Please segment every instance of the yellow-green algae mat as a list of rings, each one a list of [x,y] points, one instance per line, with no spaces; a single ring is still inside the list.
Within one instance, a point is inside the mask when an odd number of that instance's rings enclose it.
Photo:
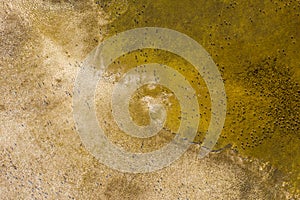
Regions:
[[[214,147],[222,130],[226,116],[226,94],[222,78],[217,67],[203,47],[186,35],[170,29],[154,27],[147,27],[129,30],[110,38],[103,42],[91,53],[83,64],[77,76],[74,88],[73,107],[75,121],[77,129],[86,148],[94,154],[94,156],[109,166],[124,172],[152,172],[167,166],[181,156],[189,147],[193,142],[196,135],[200,118],[198,100],[196,92],[182,74],[172,68],[162,64],[156,63],[144,64],[130,70],[118,82],[113,91],[111,107],[114,118],[121,130],[134,137],[141,138],[149,138],[156,135],[164,126],[167,114],[163,104],[151,102],[152,97],[146,95],[144,101],[148,102],[149,116],[151,119],[149,125],[141,126],[132,121],[131,115],[128,109],[132,94],[139,88],[145,85],[152,85],[152,88],[161,85],[171,90],[179,101],[181,113],[180,116],[180,125],[173,140],[167,145],[159,150],[147,153],[130,153],[118,148],[110,142],[105,135],[102,128],[99,127],[94,105],[94,94],[99,80],[105,72],[107,67],[116,59],[133,51],[149,48],[168,51],[183,57],[192,64],[205,81],[211,98],[211,113],[210,124],[202,144],[199,156],[201,158],[205,157]],[[108,82],[112,84],[118,80],[112,76]]]
[[[121,1],[94,1],[109,14],[113,21],[108,27],[108,36],[133,28],[152,26],[156,26],[174,29],[190,36],[201,44],[211,55],[221,72],[224,80],[228,101],[227,114],[225,126],[216,148],[220,148],[229,144],[241,155],[259,159],[270,163],[284,173],[293,184],[291,190],[299,192],[300,182],[300,155],[299,104],[300,90],[299,86],[300,76],[300,47],[299,43],[300,17],[300,1],[198,1],[186,0],[180,1],[163,0],[159,1],[129,1],[125,3]],[[134,66],[153,62],[162,63],[172,67],[184,75],[199,95],[200,110],[202,119],[199,126],[198,135],[194,142],[198,144],[202,142],[209,123],[210,115],[210,104],[209,95],[203,81],[190,64],[178,56],[163,51],[146,49],[137,51],[114,62],[111,67],[111,74],[120,68],[125,71]],[[135,96],[131,107],[132,117],[138,124],[145,125],[149,122],[149,115],[141,113],[142,101],[139,106],[135,106],[144,95],[154,96],[168,89],[161,87],[148,89],[144,86]],[[177,129],[179,124],[178,113],[180,109],[174,98],[167,120],[166,127],[171,132]],[[127,11],[121,15],[120,11],[125,10]]]

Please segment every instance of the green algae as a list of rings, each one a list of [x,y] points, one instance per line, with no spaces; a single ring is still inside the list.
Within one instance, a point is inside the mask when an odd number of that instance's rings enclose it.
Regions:
[[[118,3],[110,4],[106,1],[96,2],[106,11],[111,13],[112,23],[107,26],[107,36],[133,28],[149,26],[165,27],[179,31],[188,35],[200,43],[212,56],[223,76],[228,99],[228,109],[225,127],[216,147],[219,148],[229,143],[242,155],[269,163],[283,172],[286,177],[291,182],[290,191],[299,192],[300,182],[300,151],[299,116],[299,51],[300,47],[298,42],[300,25],[299,20],[300,6],[298,1],[283,2],[279,1],[197,1],[186,0],[175,2],[170,0],[154,1],[137,1],[131,0],[126,7]],[[201,143],[208,125],[210,117],[209,95],[203,81],[190,64],[177,56],[166,52],[145,49],[126,56],[117,61],[115,67],[126,69],[145,63],[157,62],[171,66],[181,73],[188,79],[199,95],[198,99],[202,116],[198,135],[194,142]],[[172,99],[174,113],[169,113],[166,128],[172,132],[179,126],[178,114],[179,105],[174,98]],[[138,96],[149,95],[156,97],[157,93],[162,92],[165,88],[158,88],[152,92],[143,87],[133,99],[138,102]],[[147,119],[135,117],[144,114],[139,112],[141,103],[130,108],[133,114],[133,119],[142,124],[148,123]],[[115,10],[123,10],[121,14]]]

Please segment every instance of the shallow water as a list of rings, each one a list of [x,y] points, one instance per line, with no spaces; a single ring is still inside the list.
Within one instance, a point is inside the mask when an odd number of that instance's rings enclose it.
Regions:
[[[201,44],[209,52],[221,71],[224,79],[228,100],[228,106],[226,122],[224,130],[216,148],[224,146],[229,143],[233,145],[233,149],[237,151],[242,155],[257,158],[265,162],[269,162],[278,169],[289,175],[289,179],[293,181],[293,189],[299,188],[300,159],[299,140],[299,42],[299,18],[300,6],[298,1],[282,2],[268,2],[214,1],[206,2],[182,1],[174,3],[166,0],[153,3],[143,1],[129,1],[129,6],[126,13],[115,19],[113,23],[109,25],[108,35],[136,27],[157,26],[174,29],[190,36]],[[198,89],[201,104],[202,121],[199,127],[199,136],[195,142],[201,142],[209,120],[209,101],[205,98],[207,94],[203,86],[203,80],[191,71],[190,65],[175,58],[176,56],[162,54],[159,60],[152,51],[145,55],[139,55],[138,59],[148,62],[158,61],[172,66],[190,80],[192,85]],[[104,9],[113,10],[113,8],[104,4]],[[169,128],[176,125],[175,121]],[[125,61],[130,63],[130,59]]]
[[[1,195],[10,198],[86,198],[117,199],[124,195],[127,199],[156,198],[186,198],[265,199],[287,199],[299,193],[300,182],[299,87],[299,31],[300,5],[298,1],[283,2],[279,1],[202,1],[198,2],[185,0],[178,2],[167,0],[150,2],[146,1],[32,1],[28,2],[16,1],[1,2],[1,77],[0,124],[1,142]],[[90,51],[104,39],[121,31],[143,26],[154,26],[170,28],[186,34],[201,44],[212,57],[224,78],[228,102],[225,126],[216,146],[215,151],[231,143],[231,148],[211,153],[210,157],[200,160],[196,158],[200,146],[195,145],[180,159],[168,168],[151,174],[124,174],[110,169],[101,164],[85,149],[75,129],[72,114],[72,100],[74,80],[79,69],[79,65]],[[113,77],[116,72],[121,74],[133,67],[141,64],[155,62],[170,66],[180,72],[197,92],[201,119],[194,143],[202,143],[210,118],[210,97],[204,81],[187,61],[169,52],[146,49],[141,51],[137,51],[116,60],[111,66],[98,86],[96,94],[97,116],[109,139],[129,151],[145,152],[160,148],[173,138],[180,122],[180,109],[177,98],[165,87],[148,85],[139,89],[130,101],[129,110],[134,121],[140,125],[147,125],[149,121],[147,101],[162,102],[166,107],[168,115],[165,127],[160,134],[149,139],[132,138],[119,130],[112,116],[109,105],[112,86],[119,77]]]

